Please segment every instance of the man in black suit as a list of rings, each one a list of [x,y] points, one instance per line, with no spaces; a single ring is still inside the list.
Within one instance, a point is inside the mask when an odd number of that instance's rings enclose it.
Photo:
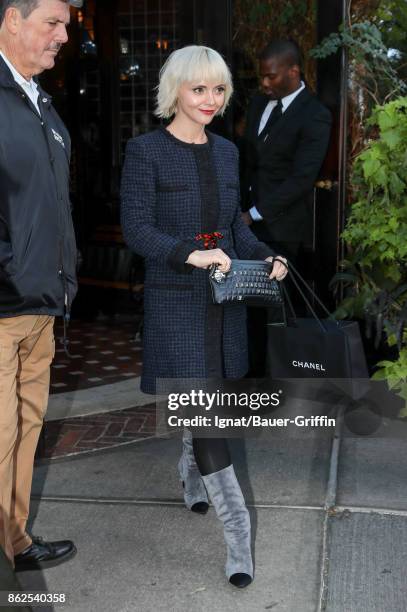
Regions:
[[[312,210],[311,206],[313,187],[326,153],[330,136],[331,118],[330,112],[312,95],[301,78],[301,54],[294,41],[274,41],[264,49],[259,58],[260,77],[263,93],[253,96],[248,112],[244,141],[242,188],[243,218],[260,240],[270,243],[279,252],[301,268],[302,252],[312,239]],[[265,320],[260,324],[258,311],[255,317],[257,330],[249,329],[250,336],[258,336],[259,343],[252,352],[251,374],[259,376],[264,375],[265,337]]]

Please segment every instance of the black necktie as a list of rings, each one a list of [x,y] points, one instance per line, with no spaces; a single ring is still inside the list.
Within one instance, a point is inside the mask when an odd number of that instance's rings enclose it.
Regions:
[[[281,99],[278,99],[277,104],[273,109],[263,129],[259,135],[259,138],[265,140],[268,136],[270,128],[279,120],[283,113],[283,107]]]

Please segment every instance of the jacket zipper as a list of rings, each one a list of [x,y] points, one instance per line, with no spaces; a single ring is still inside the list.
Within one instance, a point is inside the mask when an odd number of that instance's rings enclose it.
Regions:
[[[46,143],[53,176],[54,176],[57,200],[57,213],[60,238],[60,265],[58,274],[61,278],[63,289],[63,338],[62,342],[64,350],[68,357],[71,357],[69,350],[69,340],[67,334],[67,330],[70,320],[70,307],[63,262],[63,243],[64,235],[62,231],[62,213],[61,209],[62,195],[60,196],[57,178],[55,172],[54,165],[55,159],[52,152],[48,137],[47,128],[42,110],[43,99],[40,103],[41,93],[39,90],[38,105],[40,110],[40,114],[35,110],[34,106],[20,87],[15,88],[21,93],[21,96],[26,102],[31,111],[40,121]]]

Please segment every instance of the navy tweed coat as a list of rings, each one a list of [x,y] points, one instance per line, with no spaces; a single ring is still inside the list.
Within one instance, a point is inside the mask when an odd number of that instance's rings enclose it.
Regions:
[[[121,220],[124,237],[129,247],[145,259],[143,362],[141,389],[147,393],[156,393],[156,380],[160,378],[188,378],[203,379],[208,377],[208,360],[205,352],[211,341],[206,323],[209,286],[207,272],[184,263],[191,251],[205,247],[194,239],[202,230],[202,209],[201,186],[194,147],[203,146],[183,143],[163,128],[154,131],[130,140],[127,146],[122,178],[122,194]],[[258,240],[242,220],[239,198],[238,153],[234,143],[207,131],[212,156],[218,197],[218,224],[211,231],[220,231],[223,236],[217,244],[232,258],[247,259],[264,259],[274,253]],[[219,346],[222,352],[223,374],[226,378],[239,378],[245,375],[248,367],[247,352],[246,310],[244,305],[232,304],[223,307],[222,329]]]

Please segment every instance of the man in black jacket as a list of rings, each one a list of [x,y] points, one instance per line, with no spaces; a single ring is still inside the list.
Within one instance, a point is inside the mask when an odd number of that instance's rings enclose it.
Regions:
[[[263,93],[254,96],[248,111],[244,142],[242,189],[243,217],[259,239],[272,245],[275,250],[285,256],[295,264],[301,265],[300,254],[312,239],[312,209],[310,205],[314,184],[326,154],[330,135],[331,114],[310,92],[301,78],[301,57],[297,45],[291,41],[276,41],[269,44],[261,53],[259,67]],[[251,347],[252,375],[264,375],[265,336],[265,318],[259,328],[259,312],[253,317],[249,315],[250,337],[257,336],[259,341],[255,347]]]
[[[76,290],[75,266],[76,262],[76,247],[69,202],[69,173],[70,139],[65,127],[51,104],[51,98],[32,77],[53,66],[59,49],[67,40],[67,27],[70,17],[69,0],[0,0],[0,309],[0,545],[16,569],[34,569],[55,565],[73,556],[75,548],[71,541],[47,542],[26,533],[34,456],[48,400],[50,366],[54,353],[53,323],[56,315],[69,316],[69,309]]]

